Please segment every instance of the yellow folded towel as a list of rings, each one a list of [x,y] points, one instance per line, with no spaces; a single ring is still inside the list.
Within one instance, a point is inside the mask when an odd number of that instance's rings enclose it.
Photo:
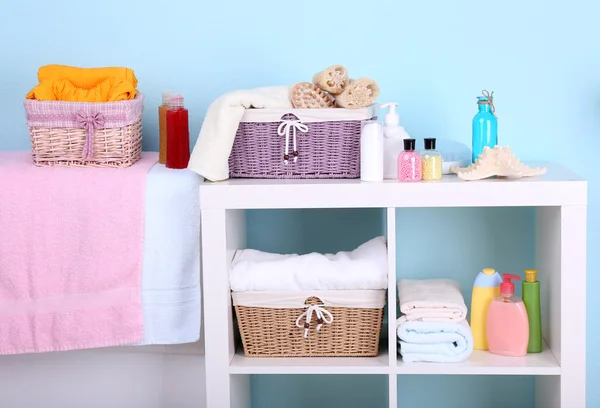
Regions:
[[[136,97],[138,81],[132,69],[123,67],[85,68],[61,65],[47,65],[41,67],[38,71],[39,84],[32,89],[26,96],[27,99],[60,101],[81,102],[109,102],[132,99]]]
[[[47,79],[43,81],[35,87],[26,95],[26,99],[53,101],[86,102],[110,102],[133,99],[137,92],[130,82],[124,79],[108,78],[90,89],[78,88],[69,79]]]
[[[89,89],[95,88],[100,83],[109,78],[114,78],[126,80],[130,82],[134,88],[137,88],[138,82],[133,70],[129,68],[121,67],[87,68],[82,68],[55,64],[43,66],[38,70],[38,79],[40,83],[47,79],[68,79],[76,88]]]

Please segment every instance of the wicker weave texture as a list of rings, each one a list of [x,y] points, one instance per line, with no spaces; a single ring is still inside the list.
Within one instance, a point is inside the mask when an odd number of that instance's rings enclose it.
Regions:
[[[307,338],[304,337],[304,329],[296,327],[296,319],[307,309],[299,308],[268,308],[239,306],[235,307],[245,355],[249,357],[370,357],[378,355],[380,336],[384,312],[383,308],[374,309],[370,308],[325,307],[334,317],[332,324],[323,324],[320,331],[316,331],[317,322],[314,318],[310,324]],[[315,297],[309,300],[320,302]]]
[[[141,119],[130,125],[118,128],[112,128],[96,129],[94,135],[94,154],[92,159],[82,161],[82,154],[86,138],[86,132],[85,128],[29,127],[33,161],[36,166],[92,167],[103,167],[122,168],[131,166],[141,158],[142,146],[142,124]]]
[[[360,150],[361,120],[343,121],[307,122],[308,133],[297,132],[297,147],[298,155],[296,163],[292,158],[288,164],[284,164],[285,137],[278,135],[279,122],[240,122],[229,160],[230,178],[276,178],[283,179],[302,178],[360,178]],[[282,119],[295,119],[295,115],[284,115]],[[292,153],[290,140],[290,157]]]

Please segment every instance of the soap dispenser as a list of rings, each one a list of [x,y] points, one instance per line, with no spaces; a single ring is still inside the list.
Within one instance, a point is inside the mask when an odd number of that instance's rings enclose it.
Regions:
[[[515,287],[511,280],[520,280],[519,276],[508,274],[503,274],[503,281],[500,286],[500,296],[495,298],[491,303],[489,307],[487,319],[487,338],[489,351],[494,354],[515,357],[521,357],[526,355],[529,341],[529,327],[527,310],[523,301],[514,294]]]
[[[388,108],[388,112],[384,118],[383,135],[384,133],[384,179],[396,179],[398,175],[398,156],[404,149],[403,140],[410,138],[404,127],[399,125],[399,117],[396,111],[397,103],[391,102],[393,103],[386,103],[381,105],[381,108]]]

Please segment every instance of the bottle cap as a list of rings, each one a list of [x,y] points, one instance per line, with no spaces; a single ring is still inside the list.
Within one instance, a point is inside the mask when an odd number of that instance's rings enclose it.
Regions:
[[[410,138],[408,139],[403,139],[404,149],[406,151],[414,151],[416,146],[416,142],[415,139]]]
[[[532,269],[528,269],[530,270],[525,270],[526,283],[527,282],[536,282],[537,278],[537,272],[539,271]]]
[[[399,125],[399,117],[397,113],[396,112],[396,108],[398,104],[394,102],[390,103],[385,103],[381,105],[381,108],[388,108],[388,112],[385,116],[384,123],[386,125],[392,126],[396,126]]]
[[[508,296],[512,296],[514,293],[514,283],[512,283],[510,279],[521,280],[519,276],[505,273],[504,275],[503,273],[503,281],[500,285],[500,293],[503,295]]]
[[[170,91],[164,91],[166,92],[162,92],[162,104],[168,104],[170,100],[174,93]]]
[[[425,138],[424,141],[424,146],[426,150],[434,150],[436,147],[436,139],[434,138]]]
[[[172,107],[183,107],[184,105],[184,99],[182,95],[180,94],[172,94],[170,98],[169,99],[169,106]]]
[[[496,271],[492,268],[485,268],[481,271],[486,275],[493,275],[495,272]]]

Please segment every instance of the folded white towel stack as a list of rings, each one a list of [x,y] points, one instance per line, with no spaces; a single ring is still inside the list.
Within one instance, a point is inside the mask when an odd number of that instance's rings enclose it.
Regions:
[[[448,279],[434,279],[414,280],[404,279],[399,281],[398,286],[398,294],[400,302],[400,311],[405,314],[407,320],[438,321],[444,321],[448,320],[457,322],[465,319],[467,315],[467,307],[461,292],[460,285],[456,281]]]
[[[467,310],[458,282],[447,279],[404,280],[398,282],[398,290],[402,315],[397,321],[397,333],[399,340],[399,352],[402,356],[404,362],[458,362],[466,360],[471,354],[473,350],[473,339],[471,330],[466,320]]]
[[[285,255],[269,253],[248,249],[237,251],[231,266],[230,283],[232,291],[286,291],[309,290],[375,290],[387,288],[387,250],[385,237],[376,237],[363,244],[351,252],[342,251],[335,254],[325,254],[313,253],[301,255],[295,254]]]

